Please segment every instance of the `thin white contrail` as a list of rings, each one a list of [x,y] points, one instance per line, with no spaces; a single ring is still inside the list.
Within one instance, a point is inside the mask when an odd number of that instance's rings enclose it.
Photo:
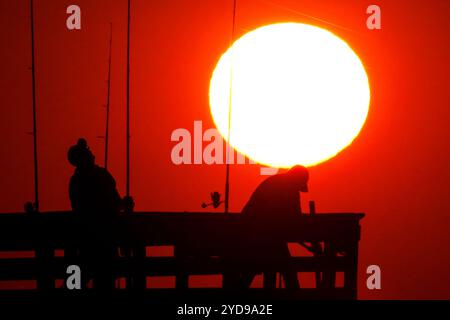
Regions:
[[[286,10],[305,17],[324,23],[344,30],[357,33],[355,30],[346,27],[341,25],[337,24],[331,22],[305,13],[282,5],[268,0],[257,0],[263,2],[282,8]]]

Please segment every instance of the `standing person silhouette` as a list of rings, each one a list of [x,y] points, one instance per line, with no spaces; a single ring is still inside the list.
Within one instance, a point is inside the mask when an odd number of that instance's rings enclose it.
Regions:
[[[131,209],[134,205],[132,198],[121,198],[117,190],[115,180],[107,170],[95,164],[95,157],[89,148],[85,139],[80,138],[77,143],[69,148],[68,155],[68,161],[76,168],[69,185],[69,193],[72,209],[80,219],[84,230],[81,252],[81,256],[87,267],[87,273],[92,275],[94,289],[105,290],[113,290],[115,284],[112,269],[113,260],[117,253],[114,244],[115,225],[114,220],[121,210]]]
[[[288,172],[272,176],[263,181],[256,189],[253,193],[242,211],[242,216],[245,227],[247,240],[244,246],[247,250],[244,254],[253,261],[260,262],[262,266],[268,266],[272,270],[277,267],[277,262],[286,262],[290,257],[287,241],[284,235],[287,226],[291,225],[302,212],[300,198],[300,192],[308,192],[308,186],[309,174],[307,169],[302,166],[293,166]],[[296,272],[288,269],[281,273],[285,281],[286,288],[298,288],[299,286]],[[264,271],[264,288],[276,288],[276,271]],[[246,273],[242,277],[242,283],[246,288],[251,284],[252,280],[255,275]]]

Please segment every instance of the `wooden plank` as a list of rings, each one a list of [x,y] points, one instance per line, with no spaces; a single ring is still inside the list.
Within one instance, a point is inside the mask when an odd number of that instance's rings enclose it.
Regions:
[[[206,275],[223,274],[224,271],[236,270],[243,271],[249,271],[257,273],[265,271],[283,271],[286,269],[291,268],[299,272],[328,271],[345,271],[349,269],[345,257],[293,257],[287,264],[271,262],[265,266],[258,262],[246,261],[242,264],[230,264],[223,258],[189,259],[186,261],[174,258],[152,258],[142,259],[138,264],[130,259],[118,259],[113,265],[113,270],[117,277],[125,275],[138,269],[144,276],[165,276],[182,274],[193,275]],[[39,265],[38,259],[30,258],[22,259],[0,259],[0,280],[35,279],[38,273]],[[71,264],[81,264],[78,260],[69,261],[62,257],[57,257],[47,262],[46,268],[53,271],[53,278],[65,278],[66,275],[65,270]]]
[[[119,217],[116,222],[116,242],[132,244],[137,241],[146,245],[173,245],[179,243],[186,243],[191,246],[200,246],[221,247],[233,246],[241,238],[245,238],[247,231],[240,223],[240,216],[236,214],[198,213],[132,213],[134,214]],[[55,247],[64,246],[77,241],[84,232],[86,228],[77,217],[70,212],[63,212],[59,213],[43,213],[42,217],[31,218],[23,214],[0,214],[0,251],[28,250],[37,246],[39,240],[49,239]],[[297,223],[292,223],[282,230],[287,242],[318,241],[333,240],[358,241],[360,236],[359,220],[364,216],[361,214],[318,214],[313,217],[306,215],[299,217]]]

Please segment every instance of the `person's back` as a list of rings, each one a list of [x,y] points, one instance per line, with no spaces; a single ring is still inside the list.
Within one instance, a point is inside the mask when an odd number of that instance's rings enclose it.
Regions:
[[[291,183],[287,174],[279,174],[268,178],[261,183],[253,193],[242,211],[243,218],[250,228],[263,232],[264,229],[269,234],[276,234],[278,229],[289,223],[301,214],[299,189],[296,185]]]
[[[96,165],[83,169],[76,169],[74,174],[70,180],[69,191],[72,208],[75,212],[79,213],[84,218],[97,220],[100,219],[110,219],[117,215],[121,207],[122,201],[117,191],[115,180],[107,170]],[[90,217],[86,217],[89,213]]]

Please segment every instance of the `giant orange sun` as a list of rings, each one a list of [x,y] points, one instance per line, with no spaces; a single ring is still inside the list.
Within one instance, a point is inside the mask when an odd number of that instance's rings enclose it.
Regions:
[[[332,33],[318,27],[299,23],[278,23],[257,28],[241,37],[221,56],[212,75],[209,92],[211,114],[220,133],[238,151],[259,163],[275,167],[290,167],[297,164],[311,166],[326,161],[351,144],[365,123],[370,103],[370,91],[368,78],[363,65],[358,57],[347,43]]]

